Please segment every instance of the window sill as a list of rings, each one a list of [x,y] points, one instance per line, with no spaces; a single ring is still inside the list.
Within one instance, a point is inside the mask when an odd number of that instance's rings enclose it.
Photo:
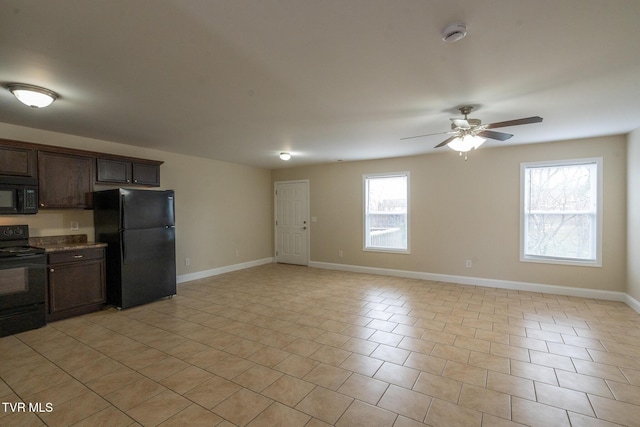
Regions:
[[[520,259],[521,262],[549,264],[572,266],[593,267],[602,267],[602,262],[599,260],[582,260],[563,258],[550,257],[530,256],[521,256]]]
[[[401,249],[383,248],[379,248],[365,247],[362,251],[369,252],[391,253],[396,254],[410,254],[410,250],[408,249]]]

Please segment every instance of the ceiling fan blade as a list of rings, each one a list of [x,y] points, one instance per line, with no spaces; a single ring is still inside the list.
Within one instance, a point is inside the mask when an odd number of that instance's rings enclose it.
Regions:
[[[514,135],[506,133],[484,130],[484,131],[478,132],[476,135],[483,137],[497,140],[504,141],[511,138]]]
[[[455,127],[463,129],[468,129],[471,127],[469,123],[466,119],[459,119],[454,118],[450,119],[455,126]]]
[[[489,129],[502,127],[506,127],[520,125],[543,122],[543,118],[536,116],[525,118],[493,123],[485,125],[485,129]]]
[[[448,131],[446,132],[441,132],[414,136],[401,138],[400,140],[406,140],[410,139],[419,138],[423,137],[436,135],[449,134],[453,133],[452,131]]]
[[[448,138],[439,144],[434,147],[435,148],[439,148],[448,144],[456,138],[459,136],[455,135]]]

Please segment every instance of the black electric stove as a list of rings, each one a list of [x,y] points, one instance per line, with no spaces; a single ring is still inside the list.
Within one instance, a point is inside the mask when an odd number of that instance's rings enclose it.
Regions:
[[[11,226],[0,226],[0,337],[9,335],[45,326],[46,258],[44,249],[30,246],[28,225],[13,225]]]

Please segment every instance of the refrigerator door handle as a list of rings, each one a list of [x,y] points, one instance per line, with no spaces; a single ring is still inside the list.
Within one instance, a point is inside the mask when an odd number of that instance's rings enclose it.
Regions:
[[[121,193],[120,198],[120,210],[119,214],[120,222],[120,228],[123,229],[125,228],[125,218],[124,211],[125,199],[125,195]]]
[[[121,257],[122,257],[121,261],[123,264],[126,259],[126,246],[124,240],[124,232],[122,231],[120,231],[120,249]]]

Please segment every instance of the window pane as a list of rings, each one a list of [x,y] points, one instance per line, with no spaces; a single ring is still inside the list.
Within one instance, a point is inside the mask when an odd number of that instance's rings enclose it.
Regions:
[[[524,255],[590,261],[596,261],[597,211],[597,163],[587,163],[585,164],[575,164],[526,167],[524,175],[524,204]]]
[[[370,248],[397,250],[407,250],[407,190],[408,176],[403,174],[398,176],[383,176],[366,178],[365,187],[366,207],[365,230],[366,240],[365,247]]]
[[[595,181],[592,176],[595,172],[595,164],[577,165],[528,168],[530,195],[529,210],[534,211],[560,212],[567,211],[584,211],[593,212],[595,208]]]
[[[526,253],[530,255],[591,260],[595,259],[593,240],[594,232],[593,226],[595,221],[591,215],[569,214],[533,214],[528,216],[527,225],[527,232],[528,238],[527,242]]]

